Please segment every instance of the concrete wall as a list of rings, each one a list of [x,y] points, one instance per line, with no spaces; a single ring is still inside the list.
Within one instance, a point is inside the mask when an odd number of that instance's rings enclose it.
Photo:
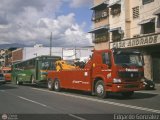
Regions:
[[[152,59],[151,55],[146,53],[144,56],[144,60],[145,64],[144,69],[144,76],[149,79],[152,79]]]
[[[14,62],[13,63],[18,61],[22,61],[23,59],[23,49],[22,48],[12,51],[12,61],[10,62]]]

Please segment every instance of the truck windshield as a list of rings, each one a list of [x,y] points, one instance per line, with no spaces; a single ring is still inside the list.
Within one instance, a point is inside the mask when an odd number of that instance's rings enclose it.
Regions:
[[[132,65],[139,66],[143,66],[143,63],[141,54],[136,53],[138,54],[135,53],[121,53],[119,54],[114,54],[115,64],[121,65],[124,66],[128,66]]]

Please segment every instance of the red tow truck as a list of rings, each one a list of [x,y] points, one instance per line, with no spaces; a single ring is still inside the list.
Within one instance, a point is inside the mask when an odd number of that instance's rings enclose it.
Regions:
[[[128,97],[132,96],[134,92],[140,90],[144,89],[143,83],[141,80],[144,76],[144,69],[143,67],[144,63],[143,56],[139,51],[133,50],[115,49],[110,49],[112,50],[106,49],[108,50],[94,50],[92,56],[88,62],[86,64],[84,68],[79,68],[69,70],[51,71],[48,72],[48,89],[51,90],[60,91],[61,88],[70,89],[80,90],[85,91],[89,91],[93,94],[99,96],[97,97],[105,98],[108,92],[112,92],[121,93],[123,96]]]

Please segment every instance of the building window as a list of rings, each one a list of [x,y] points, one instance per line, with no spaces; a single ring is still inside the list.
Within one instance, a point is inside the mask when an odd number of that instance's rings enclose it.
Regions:
[[[155,33],[155,22],[149,22],[147,23],[142,25],[142,29],[141,33],[144,34]]]
[[[139,6],[132,8],[133,12],[133,19],[140,17],[139,16]]]
[[[156,32],[160,33],[160,15],[158,15],[157,22],[157,31]]]
[[[109,36],[108,31],[104,32],[98,32],[94,34],[93,43],[97,43],[106,42],[109,40]]]
[[[121,35],[118,30],[116,30],[112,32],[112,40],[113,42],[117,42],[121,40]]]
[[[114,16],[120,14],[121,12],[121,6],[120,5],[116,6],[115,4],[115,6],[111,8],[110,14]]]
[[[98,22],[99,21],[106,18],[108,15],[108,9],[104,9],[106,10],[97,10],[93,12],[92,21]]]
[[[143,3],[142,4],[144,5],[155,1],[153,0],[142,0]]]

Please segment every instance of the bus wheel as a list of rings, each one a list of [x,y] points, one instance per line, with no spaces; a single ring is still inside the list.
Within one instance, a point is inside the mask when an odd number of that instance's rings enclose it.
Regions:
[[[121,93],[123,97],[127,98],[131,97],[134,93],[134,91],[129,91],[131,92],[123,92]]]
[[[95,86],[95,92],[97,96],[101,98],[105,98],[106,96],[105,86],[103,81],[101,80],[97,81],[97,82]]]
[[[17,76],[16,79],[16,85],[19,85],[19,81]]]
[[[34,84],[35,83],[35,79],[33,75],[31,77],[31,83]]]
[[[53,85],[53,81],[52,80],[48,80],[48,88],[49,90],[53,90],[54,89]]]
[[[23,83],[19,81],[17,77],[16,81],[16,85],[21,85]]]
[[[57,79],[55,79],[54,82],[54,90],[57,92],[61,91],[60,90],[60,81]]]
[[[23,82],[19,82],[19,80],[16,80],[16,85],[21,85],[22,83]]]

